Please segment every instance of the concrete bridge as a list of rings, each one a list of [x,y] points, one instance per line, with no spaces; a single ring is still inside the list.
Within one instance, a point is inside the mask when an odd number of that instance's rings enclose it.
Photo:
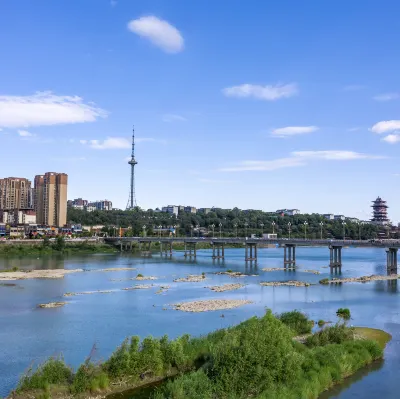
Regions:
[[[325,246],[329,248],[330,254],[330,262],[329,264],[331,271],[341,271],[342,263],[342,249],[349,246],[356,247],[375,247],[385,249],[387,254],[387,268],[389,272],[397,272],[397,253],[400,246],[400,240],[343,240],[321,239],[288,239],[284,238],[270,239],[244,238],[205,238],[183,237],[109,237],[104,239],[106,243],[118,246],[121,251],[126,250],[132,250],[133,243],[137,243],[143,256],[147,256],[151,254],[151,245],[159,242],[161,254],[172,255],[173,244],[176,243],[184,244],[184,256],[189,258],[197,256],[197,243],[207,243],[211,245],[213,251],[212,256],[213,259],[225,259],[225,246],[234,244],[244,246],[245,250],[245,261],[257,261],[257,251],[258,247],[269,244],[278,245],[284,248],[284,267],[294,267],[296,263],[296,247],[318,247]]]

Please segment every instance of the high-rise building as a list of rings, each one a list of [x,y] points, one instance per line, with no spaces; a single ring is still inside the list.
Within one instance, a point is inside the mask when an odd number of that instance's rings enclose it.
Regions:
[[[374,201],[372,201],[373,205],[372,204],[373,212],[373,216],[371,220],[372,223],[383,225],[390,224],[390,222],[387,216],[387,211],[388,207],[386,203],[387,202],[383,200],[379,197]]]
[[[20,209],[28,209],[33,207],[33,202],[31,185],[31,181],[25,178],[8,177],[6,178],[0,179],[0,210],[14,211]]]
[[[67,212],[67,186],[68,178],[67,174],[61,173],[48,172],[43,175],[39,175],[35,176],[34,184],[35,198],[35,206],[37,223],[47,225],[60,227],[66,224]]]

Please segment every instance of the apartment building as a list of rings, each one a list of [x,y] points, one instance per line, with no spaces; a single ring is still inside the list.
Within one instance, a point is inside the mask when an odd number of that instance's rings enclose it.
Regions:
[[[33,203],[31,181],[25,178],[8,177],[9,178],[0,179],[0,210],[15,211],[13,210],[33,208]]]
[[[67,220],[67,190],[68,178],[67,174],[63,173],[48,172],[43,175],[39,175],[35,176],[34,184],[36,220],[38,224],[40,224],[59,227],[65,225]]]

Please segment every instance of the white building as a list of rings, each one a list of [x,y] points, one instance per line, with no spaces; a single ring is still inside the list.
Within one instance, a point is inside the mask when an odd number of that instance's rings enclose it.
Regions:
[[[334,220],[335,218],[336,217],[332,214],[324,214],[323,217],[328,220]]]
[[[340,220],[344,221],[346,219],[344,215],[334,215],[334,220]]]
[[[299,214],[300,214],[300,210],[296,209],[279,209],[281,210],[277,210],[276,213],[281,215],[292,216]]]
[[[169,205],[165,207],[162,207],[162,212],[163,212],[175,215],[176,216],[178,216],[179,210],[179,206],[173,205]]]

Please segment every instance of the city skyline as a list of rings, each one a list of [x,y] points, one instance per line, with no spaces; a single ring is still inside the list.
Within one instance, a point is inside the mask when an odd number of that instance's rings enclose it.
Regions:
[[[273,210],[283,208],[297,208],[306,213],[335,213],[366,219],[371,217],[370,201],[380,195],[389,205],[389,218],[396,224],[400,219],[400,208],[396,207],[400,169],[398,156],[400,83],[396,68],[400,56],[393,52],[399,37],[395,23],[400,5],[390,0],[384,7],[370,3],[359,6],[338,0],[333,7],[315,2],[301,5],[286,1],[246,7],[230,3],[229,13],[225,2],[206,7],[201,1],[167,3],[158,1],[74,1],[61,5],[47,0],[35,5],[16,0],[3,5],[3,13],[8,16],[0,28],[4,41],[1,45],[3,58],[9,60],[0,66],[3,79],[0,95],[0,138],[3,148],[18,148],[18,151],[5,151],[2,177],[15,176],[33,179],[32,170],[59,170],[69,175],[68,198],[110,198],[116,207],[124,209],[129,192],[131,129],[135,124],[137,157],[141,160],[135,172],[137,204],[146,209],[174,203],[207,207]],[[27,71],[26,59],[34,60]]]

